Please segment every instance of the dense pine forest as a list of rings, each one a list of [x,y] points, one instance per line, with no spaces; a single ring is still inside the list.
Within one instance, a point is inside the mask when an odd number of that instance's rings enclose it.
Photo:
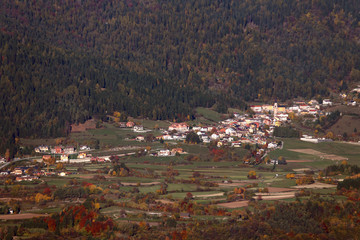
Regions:
[[[84,121],[92,117],[116,111],[135,117],[139,116],[154,119],[190,119],[194,117],[193,109],[198,106],[207,107],[217,106],[221,110],[231,107],[245,108],[245,102],[257,99],[261,101],[284,100],[296,97],[312,97],[327,96],[331,93],[346,90],[348,86],[360,81],[360,5],[357,0],[246,0],[242,1],[228,0],[221,1],[203,0],[163,1],[159,0],[93,1],[73,0],[53,1],[2,0],[0,19],[0,102],[0,119],[1,153],[14,144],[16,137],[53,137],[66,135],[70,124]]]

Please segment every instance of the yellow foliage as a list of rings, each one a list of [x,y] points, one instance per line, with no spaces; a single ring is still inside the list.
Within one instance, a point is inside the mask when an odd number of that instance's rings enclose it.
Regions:
[[[60,170],[64,168],[63,163],[57,163],[56,168],[56,170]]]
[[[241,194],[245,193],[245,188],[235,188],[234,191],[234,193],[239,194]]]
[[[352,179],[360,178],[360,173],[355,175],[354,175],[350,177],[346,177]]]
[[[35,202],[39,203],[41,201],[47,201],[51,199],[51,197],[46,195],[40,194],[42,193],[37,193],[35,197]]]
[[[332,139],[334,138],[334,134],[330,131],[325,135],[325,138]]]
[[[314,180],[312,176],[304,176],[296,180],[296,184],[299,185],[303,185],[310,184],[314,183]]]
[[[287,179],[294,179],[295,178],[295,174],[293,173],[288,173],[286,176]]]
[[[115,111],[113,115],[114,117],[119,118],[121,117],[121,113],[117,111]]]
[[[103,189],[100,187],[95,186],[97,185],[92,185],[88,186],[88,187],[90,191],[90,193],[93,193],[97,191],[101,191],[102,193]]]
[[[11,179],[7,179],[5,182],[6,185],[10,185],[13,184],[13,180]]]
[[[8,149],[6,149],[5,157],[6,159],[10,159],[10,150]]]

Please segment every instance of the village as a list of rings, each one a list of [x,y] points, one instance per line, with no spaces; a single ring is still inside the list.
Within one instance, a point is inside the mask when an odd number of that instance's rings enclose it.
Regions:
[[[139,220],[153,228],[165,225],[171,222],[180,226],[207,219],[215,219],[221,222],[232,220],[246,222],[249,217],[246,209],[255,207],[262,203],[305,201],[312,194],[320,194],[325,197],[334,196],[338,184],[348,177],[340,170],[346,166],[353,169],[358,160],[359,146],[354,143],[344,143],[325,136],[315,135],[311,130],[305,133],[292,129],[297,119],[305,119],[316,120],[332,114],[333,106],[338,104],[326,99],[320,104],[314,100],[307,102],[301,101],[290,104],[254,104],[249,106],[247,110],[219,116],[218,121],[197,121],[175,122],[128,118],[127,122],[117,122],[109,115],[110,120],[101,124],[99,128],[87,129],[81,132],[75,132],[68,138],[54,139],[52,144],[45,144],[46,140],[42,144],[32,148],[32,154],[23,158],[16,158],[11,161],[2,158],[0,166],[0,179],[4,187],[2,191],[2,220],[7,221],[37,217],[47,217],[54,212],[59,212],[68,207],[86,206],[92,200],[97,212],[112,219],[117,224],[140,224]],[[297,133],[290,137],[279,137],[276,132],[280,129],[290,130]],[[332,173],[332,168],[339,172]],[[212,109],[204,109],[212,113]]]
[[[127,139],[130,150],[132,141],[140,142],[157,141],[170,143],[167,148],[153,149],[148,151],[144,149],[145,153],[154,157],[169,157],[187,153],[180,147],[170,147],[177,142],[186,142],[189,133],[196,133],[197,139],[196,144],[216,144],[217,148],[226,147],[231,147],[236,148],[253,145],[262,146],[266,147],[260,148],[256,154],[257,158],[262,159],[272,150],[278,149],[282,149],[282,142],[273,137],[274,128],[290,124],[293,116],[321,116],[329,114],[326,109],[334,104],[328,99],[324,99],[321,105],[315,99],[308,102],[298,101],[288,106],[276,103],[272,105],[267,104],[250,106],[251,112],[242,114],[234,113],[232,118],[225,119],[215,124],[206,126],[202,125],[191,125],[185,122],[179,123],[173,123],[166,129],[160,128],[161,135],[146,137],[145,133],[151,133],[152,129],[145,129],[141,124],[137,124],[133,121],[119,123],[119,127],[130,129],[137,135],[134,139]],[[54,146],[40,145],[33,150],[39,157],[35,160],[49,164],[61,163],[65,164],[88,163],[103,163],[110,162],[111,155],[99,154],[93,157],[91,153],[93,150],[89,146],[83,145],[75,147],[70,145],[64,146],[60,145]],[[16,176],[16,181],[31,181],[36,179],[40,176],[47,176],[56,174],[60,176],[64,176],[75,173],[60,171],[47,171],[44,169],[39,170],[28,167],[18,167],[10,171],[4,171],[0,172],[1,176],[12,175]],[[303,135],[299,140],[316,143],[333,140],[322,138],[314,138],[313,136]],[[133,155],[140,147],[134,147],[134,151],[126,154],[117,154],[118,157]],[[278,159],[271,159],[267,162],[271,164],[278,163]],[[246,159],[243,163],[248,164],[250,160]],[[7,162],[3,158],[2,163]],[[28,169],[32,169],[30,175]]]

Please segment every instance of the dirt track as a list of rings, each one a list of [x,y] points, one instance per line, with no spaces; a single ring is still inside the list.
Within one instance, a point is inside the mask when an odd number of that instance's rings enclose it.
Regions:
[[[28,213],[24,213],[22,214],[12,214],[0,215],[0,219],[3,220],[14,220],[29,219],[37,217],[45,217],[50,215],[48,214],[40,214]]]
[[[219,206],[227,208],[238,208],[248,206],[249,201],[235,201],[237,202],[224,203],[216,204]]]
[[[225,194],[223,193],[217,193],[215,194],[201,195],[195,195],[192,197],[200,198],[211,197],[222,196]]]
[[[283,199],[294,198],[295,196],[295,191],[293,192],[284,194],[272,195],[257,195],[262,197],[260,198],[263,200],[279,200]]]
[[[161,184],[161,182],[150,182],[148,183],[140,183],[140,186],[144,186],[157,185]],[[122,185],[127,186],[137,186],[138,183],[122,182],[121,183]]]
[[[248,183],[218,183],[219,186],[224,187],[237,187],[246,185]]]
[[[285,160],[289,163],[300,163],[309,162],[313,162],[313,160]]]
[[[170,200],[164,199],[158,199],[160,200],[155,200],[156,202],[160,202],[164,204],[174,204],[175,202]]]
[[[292,187],[293,188],[301,189],[304,188],[309,189],[314,188],[312,189],[327,188],[335,188],[336,186],[336,185],[321,183],[312,183],[314,184],[304,185],[300,185]]]

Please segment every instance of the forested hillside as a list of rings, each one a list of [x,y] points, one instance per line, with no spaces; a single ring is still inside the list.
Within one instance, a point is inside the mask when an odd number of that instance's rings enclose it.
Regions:
[[[163,1],[159,0],[93,1],[74,0],[50,1],[3,0],[0,15],[0,75],[0,120],[1,152],[11,145],[16,137],[65,135],[69,124],[86,120],[93,116],[119,111],[135,117],[140,116],[156,119],[185,119],[193,116],[193,108],[198,106],[209,107],[215,105],[229,107],[244,107],[243,101],[258,99],[263,101],[287,99],[300,96],[308,98],[320,95],[324,96],[347,88],[349,84],[360,81],[360,5],[357,0],[278,0],[246,0],[242,1],[228,0],[223,1],[203,0]]]

